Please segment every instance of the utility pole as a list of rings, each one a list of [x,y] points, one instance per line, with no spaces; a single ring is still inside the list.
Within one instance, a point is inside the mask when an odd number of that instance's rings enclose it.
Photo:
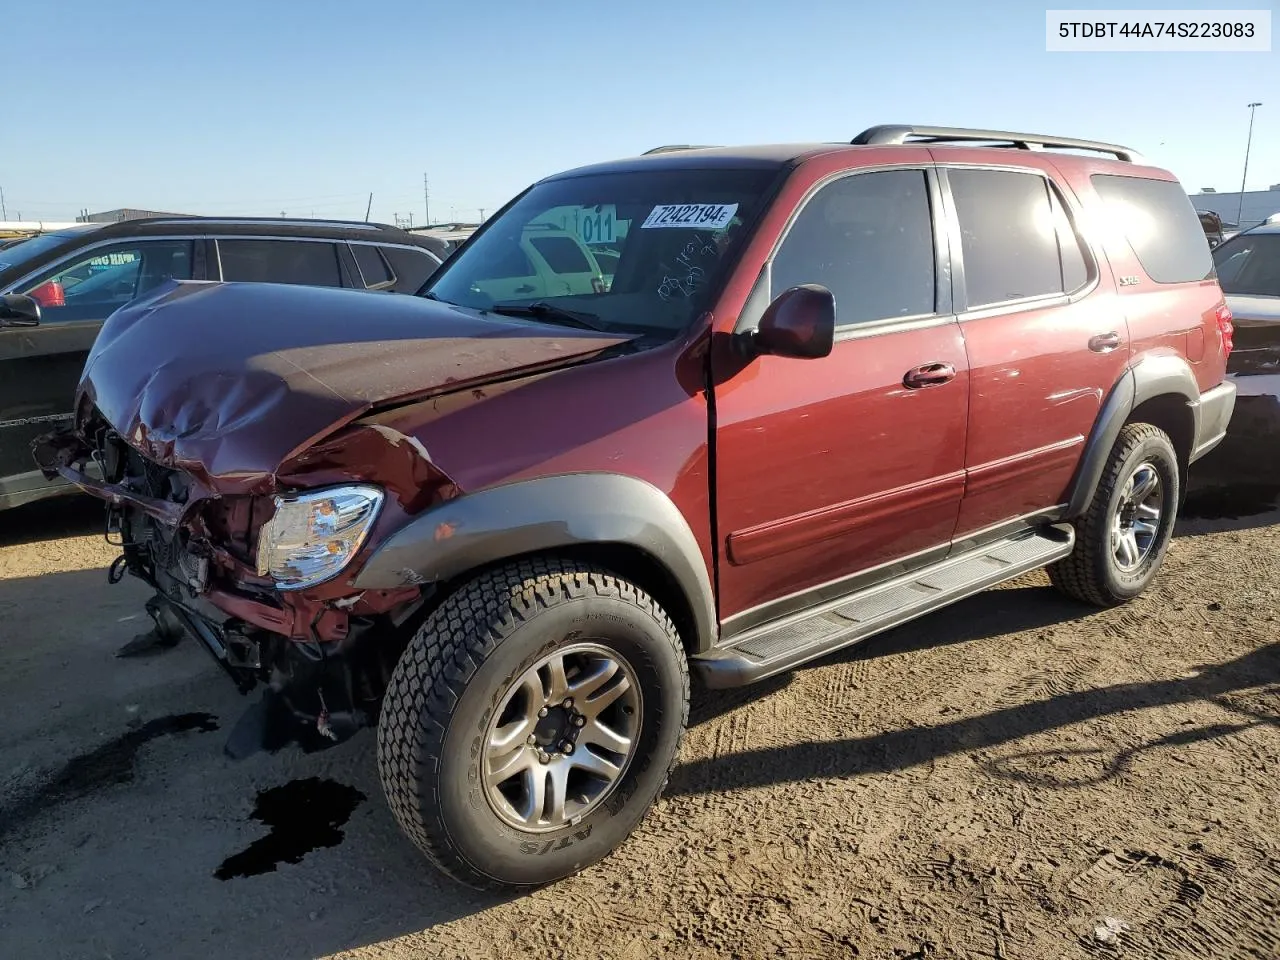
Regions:
[[[479,208],[479,220],[482,224],[484,221],[485,208]]]
[[[1243,227],[1241,223],[1243,203],[1243,195],[1245,191],[1245,185],[1247,178],[1247,173],[1254,116],[1257,107],[1263,104],[1260,102],[1253,102],[1246,105],[1250,110],[1250,118],[1244,164],[1236,224],[1238,229]]]
[[[4,200],[3,188],[0,186],[0,219],[7,220],[7,208],[5,207]]]
[[[429,212],[429,187],[427,174],[424,171],[424,226],[430,227],[431,223]]]

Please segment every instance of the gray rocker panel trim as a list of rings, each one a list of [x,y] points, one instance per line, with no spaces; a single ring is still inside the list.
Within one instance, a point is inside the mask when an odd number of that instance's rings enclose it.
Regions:
[[[1136,407],[1148,400],[1161,395],[1180,395],[1186,400],[1194,420],[1193,437],[1198,437],[1200,430],[1199,389],[1191,368],[1183,358],[1176,356],[1155,356],[1142,359],[1124,372],[1104,402],[1088,441],[1076,477],[1065,518],[1077,517],[1087,509],[1103,473],[1108,459],[1121,430]]]
[[[424,513],[387,539],[370,557],[352,585],[358,589],[383,589],[447,580],[476,567],[521,554],[584,545],[621,544],[643,551],[666,569],[684,593],[692,611],[698,636],[690,639],[695,650],[708,650],[717,636],[717,624],[711,580],[699,544],[683,515],[665,493],[645,481],[617,474],[587,473],[544,477],[491,488],[458,497]]]

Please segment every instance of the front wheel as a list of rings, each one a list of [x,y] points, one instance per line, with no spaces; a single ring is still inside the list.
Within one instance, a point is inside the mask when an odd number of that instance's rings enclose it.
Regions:
[[[1180,499],[1180,474],[1177,455],[1167,434],[1151,424],[1135,423],[1123,427],[1088,509],[1075,521],[1076,543],[1072,554],[1048,568],[1052,584],[1071,597],[1101,607],[1117,606],[1143,593],[1159,570],[1170,542]]]
[[[606,572],[568,561],[535,558],[485,573],[450,595],[416,634],[395,670],[385,698],[378,734],[378,761],[385,794],[399,825],[431,861],[458,880],[481,888],[534,886],[557,880],[605,857],[632,832],[664,787],[687,721],[689,682],[682,646],[669,616],[643,590]]]

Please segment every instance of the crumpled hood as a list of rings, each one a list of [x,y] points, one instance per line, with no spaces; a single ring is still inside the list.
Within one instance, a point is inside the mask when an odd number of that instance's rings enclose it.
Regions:
[[[154,461],[189,472],[215,487],[219,479],[238,483],[271,473],[317,440],[381,404],[427,397],[581,360],[631,338],[494,317],[412,296],[277,284],[171,282],[114,313],[102,328],[84,368],[77,407],[83,414],[90,400],[122,437]]]

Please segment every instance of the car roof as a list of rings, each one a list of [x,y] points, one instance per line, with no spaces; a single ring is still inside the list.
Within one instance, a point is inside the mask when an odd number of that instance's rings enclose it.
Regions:
[[[1119,145],[1075,138],[970,128],[922,126],[905,124],[882,124],[865,129],[849,142],[813,142],[725,146],[668,145],[654,148],[638,156],[580,167],[546,178],[553,180],[596,174],[633,172],[646,170],[714,168],[719,169],[781,168],[821,156],[845,152],[854,154],[906,145],[929,147],[947,160],[966,159],[974,148],[999,148],[1009,150],[1009,162],[1016,163],[1027,152],[1053,152],[1056,158],[1070,162],[1081,159],[1073,152],[1078,151],[1104,155],[1103,163],[1129,170],[1147,163],[1136,151]]]
[[[356,240],[386,240],[394,237],[398,241],[422,245],[421,238],[397,227],[375,222],[258,217],[220,217],[178,216],[139,218],[98,225],[100,237],[137,236],[172,234],[176,231],[213,236],[255,235],[292,236]]]
[[[448,244],[436,238],[416,235],[390,225],[358,221],[316,220],[278,218],[169,216],[67,226],[41,235],[65,241],[40,253],[36,258],[6,265],[0,272],[0,283],[11,283],[52,261],[94,244],[106,241],[146,237],[295,237],[320,240],[376,242],[382,244],[394,243],[419,248],[440,263],[448,254]]]

